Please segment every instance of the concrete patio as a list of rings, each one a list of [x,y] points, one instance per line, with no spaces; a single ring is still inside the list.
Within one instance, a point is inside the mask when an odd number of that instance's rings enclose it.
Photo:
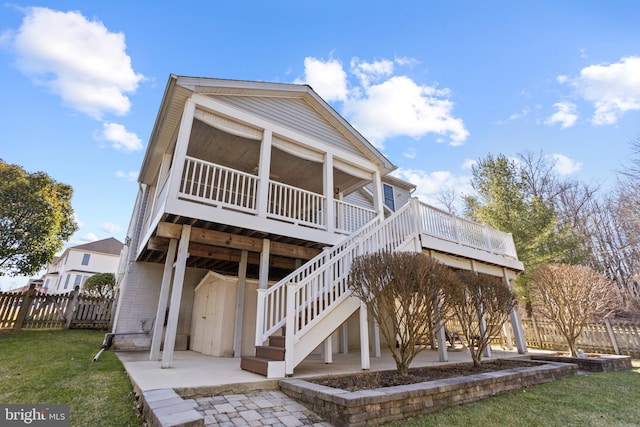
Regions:
[[[136,391],[141,392],[164,388],[172,388],[183,397],[195,397],[239,393],[260,390],[272,390],[278,388],[278,379],[271,379],[240,369],[240,358],[230,358],[206,356],[194,351],[175,351],[172,368],[162,369],[159,361],[149,361],[149,352],[117,352],[131,380]],[[311,355],[295,369],[293,378],[303,378],[361,372],[360,352],[353,351],[347,354],[339,353],[333,354],[333,363],[329,364],[324,363],[320,355]],[[437,350],[427,349],[418,354],[410,367],[441,366],[444,362],[439,362]],[[389,350],[383,349],[380,357],[370,357],[371,370],[394,370],[396,366]],[[467,349],[458,349],[448,351],[449,363],[471,362],[471,358]],[[522,357],[517,351],[493,350],[491,359]],[[540,353],[536,349],[528,354]]]

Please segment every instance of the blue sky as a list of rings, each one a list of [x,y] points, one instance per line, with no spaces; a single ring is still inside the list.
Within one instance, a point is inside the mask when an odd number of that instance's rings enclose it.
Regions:
[[[604,193],[615,181],[616,172],[630,155],[630,141],[640,136],[640,3],[633,1],[408,1],[386,2],[364,1],[248,1],[218,2],[198,1],[164,2],[111,0],[107,1],[47,1],[3,3],[0,7],[0,158],[31,171],[41,170],[74,187],[73,205],[80,228],[68,244],[73,245],[111,236],[124,240],[137,190],[136,177],[169,74],[309,84],[399,167],[395,175],[417,184],[417,196],[436,205],[439,194],[452,188],[457,194],[469,193],[470,163],[490,153],[512,156],[529,151],[555,157],[558,173],[601,186]],[[0,278],[2,288],[25,285],[25,278]]]

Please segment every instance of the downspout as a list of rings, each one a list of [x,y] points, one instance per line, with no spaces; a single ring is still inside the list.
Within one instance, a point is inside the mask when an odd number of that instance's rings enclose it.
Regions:
[[[148,319],[144,319],[146,320],[141,320],[141,331],[121,332],[112,332],[106,333],[104,337],[103,342],[98,353],[92,358],[93,362],[96,362],[104,351],[112,347],[114,336],[132,335],[148,335],[153,328],[153,326],[155,319],[152,323],[151,328],[145,331],[144,325]]]

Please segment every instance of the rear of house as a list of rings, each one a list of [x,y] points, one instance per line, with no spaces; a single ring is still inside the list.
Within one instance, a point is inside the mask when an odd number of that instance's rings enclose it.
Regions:
[[[352,257],[378,249],[425,251],[447,264],[503,277],[509,283],[522,268],[514,250],[511,236],[452,216],[410,198],[415,187],[389,175],[396,167],[308,86],[173,76],[169,79],[139,175],[139,189],[118,274],[119,300],[114,326],[115,346],[120,349],[148,349],[151,360],[162,360],[161,367],[171,367],[174,350],[191,350],[214,356],[244,358],[243,366],[273,377],[289,375],[300,361],[321,348],[326,358],[334,351],[356,348],[368,352],[370,334],[376,346],[380,345],[359,302],[350,295],[345,283]],[[251,368],[256,362],[265,368]]]

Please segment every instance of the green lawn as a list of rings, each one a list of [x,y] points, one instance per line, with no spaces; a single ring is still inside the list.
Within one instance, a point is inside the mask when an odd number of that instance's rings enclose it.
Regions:
[[[141,421],[135,410],[135,400],[130,382],[122,365],[113,352],[104,352],[97,363],[92,361],[102,343],[105,332],[77,330],[40,330],[15,333],[0,333],[0,402],[7,404],[70,404],[70,426],[141,426]]]
[[[614,372],[585,374],[496,396],[468,405],[450,408],[415,420],[395,424],[395,426],[440,426],[444,427],[461,426],[485,426],[533,427],[570,426],[591,427],[640,426],[640,360],[633,360],[633,370]]]

